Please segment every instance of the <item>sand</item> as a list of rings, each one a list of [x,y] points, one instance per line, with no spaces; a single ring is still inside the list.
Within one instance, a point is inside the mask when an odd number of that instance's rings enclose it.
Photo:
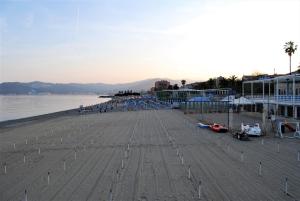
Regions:
[[[300,200],[300,161],[297,161],[297,153],[300,148],[300,141],[295,139],[261,138],[254,138],[250,141],[245,142],[234,139],[228,134],[217,134],[205,129],[195,127],[196,120],[189,118],[180,111],[164,110],[144,110],[146,111],[116,112],[75,116],[64,116],[0,129],[0,201],[25,200],[25,188],[28,201],[44,201],[57,200],[68,201],[121,200],[125,201],[134,200],[179,200],[291,200]],[[286,177],[288,181],[288,195],[284,193]],[[259,175],[259,162],[261,162],[261,175]],[[8,172],[4,173],[4,163]],[[190,167],[190,179],[188,174]]]

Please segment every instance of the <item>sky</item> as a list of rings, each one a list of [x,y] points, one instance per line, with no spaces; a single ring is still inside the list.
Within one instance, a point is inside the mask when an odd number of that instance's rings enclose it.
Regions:
[[[300,0],[151,0],[147,1],[141,0],[0,0],[0,82],[15,81],[21,82],[40,81],[62,83],[76,82],[81,83],[121,83],[153,78],[185,79],[198,81],[220,76],[227,76],[235,75],[239,77],[257,72],[273,74],[274,73],[289,73],[289,57],[284,52],[283,47],[285,42],[292,41],[300,45]],[[292,70],[296,70],[300,63],[300,46],[292,57]]]

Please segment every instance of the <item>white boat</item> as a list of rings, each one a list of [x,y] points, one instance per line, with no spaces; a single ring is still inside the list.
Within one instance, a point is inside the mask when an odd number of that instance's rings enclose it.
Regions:
[[[209,128],[209,125],[204,124],[200,122],[196,124],[199,126],[197,127],[204,128]]]
[[[245,126],[242,122],[241,127],[241,131],[244,132],[250,136],[261,136],[261,129],[259,125],[259,123],[256,123],[253,125],[246,124]]]

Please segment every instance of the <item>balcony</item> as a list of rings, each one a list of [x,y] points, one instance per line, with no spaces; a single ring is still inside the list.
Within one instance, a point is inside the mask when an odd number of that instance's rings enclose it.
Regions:
[[[292,96],[294,95],[283,95],[273,96],[264,95],[266,96],[260,95],[256,95],[250,96],[252,95],[246,95],[245,97],[250,100],[253,100],[254,103],[265,103],[278,104],[291,105],[295,104],[296,105],[300,105],[300,95]]]

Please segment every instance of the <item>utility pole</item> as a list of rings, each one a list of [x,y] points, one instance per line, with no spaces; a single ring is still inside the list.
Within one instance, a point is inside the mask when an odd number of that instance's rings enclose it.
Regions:
[[[229,102],[230,90],[228,90],[228,101],[227,99],[228,103],[227,112],[228,113],[227,117],[228,121],[227,120],[228,130],[230,129],[229,126],[230,121],[229,120],[229,111],[230,103]]]

